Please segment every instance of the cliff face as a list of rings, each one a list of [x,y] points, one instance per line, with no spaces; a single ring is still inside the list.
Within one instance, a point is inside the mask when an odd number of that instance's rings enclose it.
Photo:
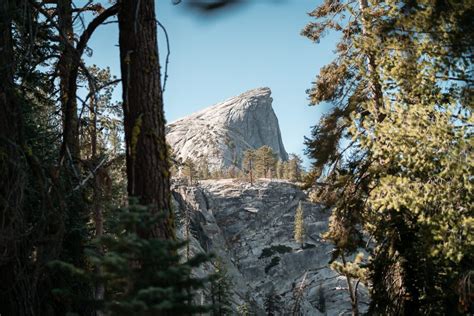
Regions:
[[[251,90],[169,124],[167,128],[167,140],[177,157],[183,160],[189,158],[195,161],[207,160],[211,168],[223,168],[235,165],[240,166],[242,154],[247,149],[255,149],[265,145],[270,146],[281,160],[286,160],[288,156],[283,145],[277,117],[274,112],[272,106],[271,90],[267,87]]]
[[[182,218],[187,213],[191,219],[191,253],[198,253],[206,250],[214,253],[222,259],[228,270],[233,283],[235,307],[247,301],[258,315],[265,315],[265,300],[272,292],[280,297],[276,315],[292,315],[295,303],[294,291],[301,287],[302,295],[300,302],[302,315],[341,315],[351,310],[346,287],[346,280],[340,277],[328,267],[332,246],[320,239],[320,234],[327,230],[329,212],[319,205],[306,202],[304,192],[291,183],[276,181],[260,181],[252,186],[247,183],[230,179],[201,181],[200,185],[192,187],[180,185],[174,187],[173,195],[178,216]],[[306,236],[304,247],[294,242],[293,233],[295,210],[301,201],[303,207]],[[366,291],[360,284],[361,292],[359,299],[362,303],[367,300]],[[209,265],[204,269],[196,273],[204,275],[213,268]],[[183,227],[178,234],[184,236]]]

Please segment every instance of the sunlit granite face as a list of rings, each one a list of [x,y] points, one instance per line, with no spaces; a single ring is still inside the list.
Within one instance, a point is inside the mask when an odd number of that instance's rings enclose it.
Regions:
[[[167,140],[177,157],[183,160],[189,158],[197,162],[204,160],[208,163],[211,169],[224,168],[234,165],[240,165],[244,150],[258,148],[264,145],[270,146],[281,160],[286,160],[288,155],[282,142],[278,120],[272,108],[271,90],[267,88],[258,88],[229,99],[171,123],[167,127]]]
[[[173,198],[178,221],[178,235],[182,238],[188,236],[182,224],[185,214],[191,217],[190,232],[190,250],[191,254],[207,251],[213,253],[222,260],[232,281],[234,309],[245,303],[251,304],[253,312],[257,315],[265,315],[265,301],[270,293],[278,295],[280,302],[275,315],[292,315],[294,303],[294,290],[302,286],[302,291],[300,315],[343,315],[350,314],[351,307],[346,287],[346,280],[329,268],[333,246],[321,239],[321,234],[327,231],[330,212],[321,205],[306,201],[306,194],[294,184],[280,180],[259,179],[252,185],[242,180],[230,179],[200,181],[199,186],[188,186],[176,183],[173,188]],[[294,241],[294,223],[295,211],[300,202],[302,206],[305,225],[305,242],[303,247]],[[359,285],[360,312],[366,311],[368,300],[367,290],[363,285]],[[213,267],[208,264],[194,272],[201,277],[213,271]]]

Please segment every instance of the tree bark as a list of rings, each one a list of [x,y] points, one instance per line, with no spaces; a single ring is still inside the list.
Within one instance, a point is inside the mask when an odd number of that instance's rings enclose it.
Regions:
[[[377,121],[380,122],[386,117],[380,111],[383,107],[383,94],[382,89],[376,68],[376,59],[372,51],[367,54],[367,70],[369,77],[370,87],[375,104],[375,116]],[[367,37],[367,22],[365,16],[364,17],[365,11],[368,7],[368,0],[359,0],[359,7],[362,14],[362,34]]]
[[[102,238],[104,227],[103,223],[102,200],[102,190],[97,174],[94,178],[92,199],[93,209],[93,216],[95,227],[95,238]],[[92,94],[89,102],[90,112],[90,121],[92,125],[90,130],[91,152],[90,160],[94,165],[98,163],[98,153],[97,142],[98,138],[97,123],[98,108],[96,106],[97,104],[96,95]],[[95,291],[94,296],[96,300],[101,301],[104,299],[105,293],[105,287],[104,282],[98,281],[95,286]],[[102,270],[100,265],[96,265],[94,269],[96,274],[101,276]],[[104,249],[100,244],[98,251],[102,256],[104,253]],[[89,82],[89,90],[94,92],[94,87],[90,87],[93,83]],[[97,311],[95,315],[99,316],[103,315],[102,311]]]
[[[126,146],[126,159],[129,197],[134,197],[138,198],[139,203],[150,207],[149,211],[153,214],[160,214],[164,215],[150,232],[144,232],[145,237],[168,239],[175,239],[173,214],[170,205],[170,180],[168,160],[168,153],[165,138],[165,125],[158,53],[154,0],[120,0],[119,5],[119,38],[123,94],[124,123]]]
[[[60,45],[61,56],[58,63],[58,69],[60,81],[60,97],[63,119],[63,142],[61,152],[61,158],[67,157],[69,153],[74,160],[79,158],[79,127],[78,123],[76,95],[77,91],[77,82],[71,76],[75,54],[74,47],[74,34],[72,16],[72,4],[71,0],[57,0],[58,24],[62,39]]]
[[[249,161],[249,169],[250,181],[250,185],[253,186],[253,162],[251,158]]]
[[[18,7],[17,0],[1,0],[0,5],[0,173],[2,177],[0,181],[0,277],[0,315],[33,315],[35,285],[29,283],[29,277],[26,273],[25,263],[27,259],[24,242],[25,238],[22,235],[26,230],[23,212],[23,205],[24,187],[26,182],[25,175],[25,167],[23,156],[22,114],[21,105],[16,96],[14,77],[15,68],[13,48],[14,44],[12,35],[13,29],[13,17]]]
[[[85,31],[82,33],[76,46],[74,46],[73,12],[71,0],[58,0],[57,5],[59,25],[58,25],[61,41],[61,56],[58,67],[60,82],[60,96],[63,113],[63,141],[61,149],[60,157],[63,158],[68,155],[68,149],[74,161],[80,158],[79,125],[77,110],[77,80],[81,63],[81,58],[89,40],[96,29],[106,20],[117,13],[118,6],[114,5],[108,8],[95,17],[88,25]],[[92,80],[92,78],[87,79]]]
[[[357,316],[359,315],[358,304],[358,298],[357,287],[356,285],[355,289],[352,283],[352,279],[347,273],[346,276],[346,280],[348,288],[348,290],[351,301],[352,316]],[[344,267],[346,267],[346,260],[344,255],[342,252],[341,257]]]

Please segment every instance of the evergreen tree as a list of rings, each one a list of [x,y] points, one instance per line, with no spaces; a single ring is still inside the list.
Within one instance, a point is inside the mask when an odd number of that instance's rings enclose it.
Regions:
[[[285,179],[285,168],[286,162],[281,160],[279,160],[277,161],[276,170],[276,177],[279,179]]]
[[[244,154],[242,162],[242,168],[245,173],[248,174],[249,180],[251,185],[253,185],[255,168],[256,153],[255,150],[249,149],[244,152]]]
[[[353,262],[348,262],[345,256],[342,252],[341,257],[342,262],[334,261],[331,265],[331,269],[332,269],[342,276],[346,278],[347,289],[351,303],[352,315],[355,316],[359,315],[358,287],[361,282],[367,286],[368,285],[366,281],[367,275],[367,269],[363,267],[362,261],[363,257],[362,253],[357,254]]]
[[[5,0],[0,5],[0,65],[2,75],[0,81],[0,157],[0,171],[4,179],[0,185],[0,207],[3,220],[0,234],[2,258],[0,262],[0,278],[4,281],[0,287],[0,313],[8,315],[65,314],[73,309],[83,314],[91,313],[91,307],[76,301],[62,300],[60,293],[51,291],[58,286],[67,285],[71,294],[92,297],[91,285],[78,279],[58,274],[47,268],[47,262],[58,258],[87,268],[83,248],[89,237],[87,223],[90,219],[89,209],[91,205],[86,185],[91,176],[82,169],[78,149],[79,127],[70,114],[77,115],[76,98],[78,63],[90,38],[97,27],[116,12],[117,7],[101,8],[101,12],[90,10],[97,13],[81,34],[70,28],[70,20],[79,18],[83,8],[78,6],[76,11],[69,10],[72,1],[42,2]]]
[[[184,176],[187,180],[188,181],[188,185],[193,185],[193,181],[195,180],[196,176],[196,168],[195,164],[191,159],[187,158],[184,162],[182,168],[182,176]]]
[[[285,178],[289,180],[294,182],[303,180],[302,179],[302,162],[301,158],[297,155],[295,154],[291,154],[289,159],[285,164]]]
[[[88,252],[90,261],[101,268],[92,273],[64,262],[57,261],[52,264],[64,273],[73,274],[93,282],[99,281],[105,283],[105,295],[103,300],[95,301],[94,307],[105,314],[122,315],[188,315],[193,313],[204,312],[208,310],[205,306],[195,305],[194,294],[207,283],[207,278],[200,279],[192,276],[192,269],[209,259],[204,254],[182,260],[178,251],[186,243],[156,238],[142,238],[141,231],[151,230],[158,220],[160,215],[150,215],[148,208],[138,205],[132,200],[129,207],[117,210],[114,217],[109,218],[107,225],[111,229],[94,242],[106,249],[105,253],[95,250],[102,247],[91,248]]]
[[[239,315],[240,316],[249,316],[250,314],[248,302],[247,304],[246,302],[239,306],[238,305],[237,311]]]
[[[210,288],[210,292],[208,296],[211,303],[211,315],[216,316],[221,316],[228,315],[232,313],[231,293],[232,283],[225,267],[223,263],[220,259],[216,259],[215,266],[214,274],[211,280]]]
[[[255,169],[257,177],[262,177],[271,178],[275,173],[277,160],[276,155],[270,147],[265,145],[256,150],[255,155]]]
[[[462,175],[472,173],[472,132],[469,127],[472,123],[472,72],[467,71],[472,65],[472,59],[474,22],[468,17],[474,9],[471,2],[453,3],[430,1],[413,3],[404,1],[374,2],[359,0],[358,3],[326,1],[309,14],[316,19],[303,30],[303,34],[316,42],[330,30],[343,31],[336,49],[337,59],[322,69],[309,92],[312,104],[331,102],[334,108],[313,128],[311,138],[307,139],[308,153],[314,160],[314,175],[324,170],[329,187],[327,192],[337,192],[339,197],[334,203],[329,230],[325,237],[335,243],[333,258],[343,259],[363,245],[360,228],[373,238],[376,246],[366,249],[373,255],[366,273],[372,284],[371,312],[382,314],[406,314],[457,313],[458,307],[465,309],[469,302],[457,306],[460,299],[453,290],[468,272],[473,252],[469,229],[473,216],[471,209],[472,182]]]
[[[264,301],[265,311],[268,316],[273,316],[278,315],[278,312],[281,311],[281,305],[280,307],[281,301],[281,297],[276,293],[274,288],[272,286],[272,288],[266,296]]]
[[[296,242],[300,243],[301,247],[303,247],[304,243],[305,234],[304,223],[304,217],[302,204],[300,201],[299,203],[295,213],[294,228],[294,238]]]
[[[203,157],[205,158],[202,158],[198,161],[196,169],[197,177],[198,178],[203,180],[208,179],[210,178],[211,174],[209,167],[209,162],[207,157]]]

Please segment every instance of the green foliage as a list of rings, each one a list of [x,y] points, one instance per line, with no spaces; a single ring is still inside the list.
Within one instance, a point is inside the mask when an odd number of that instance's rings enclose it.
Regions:
[[[420,314],[443,314],[460,312],[470,304],[459,297],[453,289],[472,270],[473,250],[472,174],[474,166],[472,151],[472,70],[472,58],[474,23],[469,17],[474,11],[473,2],[454,3],[427,1],[414,3],[402,1],[368,2],[361,0],[357,2],[340,2],[326,1],[309,14],[316,19],[303,30],[303,34],[316,42],[330,30],[341,31],[341,41],[337,44],[335,61],[322,68],[312,88],[308,91],[312,104],[331,102],[334,108],[313,128],[311,138],[306,140],[307,152],[314,160],[314,175],[324,174],[325,190],[316,190],[319,199],[328,201],[333,210],[326,238],[334,243],[333,261],[354,252],[362,245],[362,231],[370,236],[374,244],[367,249],[371,255],[368,268],[354,274],[350,263],[333,263],[333,267],[348,277],[371,280],[371,313],[398,314],[416,311]],[[336,198],[323,198],[330,194],[336,194]]]
[[[188,183],[188,185],[192,185],[194,180],[195,180],[196,174],[196,168],[195,163],[189,158],[184,161],[182,169],[182,175],[187,179]]]
[[[109,225],[113,229],[95,242],[95,246],[87,251],[90,262],[100,268],[94,273],[64,262],[54,262],[53,266],[71,274],[82,278],[90,283],[101,282],[105,284],[105,297],[103,301],[98,301],[94,303],[98,310],[116,315],[149,315],[164,312],[168,312],[174,315],[197,313],[207,311],[208,307],[195,305],[193,299],[195,291],[202,288],[208,280],[192,277],[192,269],[209,259],[206,255],[198,255],[184,262],[177,251],[184,246],[184,242],[142,237],[143,232],[149,231],[158,221],[160,217],[150,215],[148,208],[131,203],[129,207],[117,210]],[[96,250],[101,248],[107,249],[104,254]]]
[[[231,280],[225,267],[223,263],[220,259],[217,259],[214,265],[215,269],[211,280],[210,289],[208,296],[208,298],[211,303],[211,315],[216,316],[221,316],[228,315],[232,313],[232,295],[231,291],[233,286]]]
[[[244,155],[242,161],[242,169],[245,174],[248,175],[249,181],[253,184],[254,179],[256,175],[255,174],[256,153],[255,150],[249,149],[244,152]]]
[[[209,166],[209,161],[207,157],[202,157],[197,163],[196,170],[196,174],[197,178],[202,180],[209,179],[211,176],[211,174]]]
[[[255,169],[257,177],[272,178],[276,173],[276,166],[277,160],[276,155],[273,151],[270,146],[262,146],[255,151]]]
[[[284,169],[283,178],[284,178],[294,182],[301,181],[302,179],[303,174],[302,161],[300,157],[298,155],[294,154],[290,154],[290,158],[287,162],[283,162],[283,171]]]
[[[304,217],[302,204],[300,201],[295,212],[294,229],[294,238],[296,242],[300,243],[303,248],[305,234],[304,223]]]
[[[281,304],[282,304],[281,300],[281,296],[276,293],[274,288],[273,287],[265,297],[264,305],[265,309],[266,315],[270,316],[274,316],[279,314],[277,313],[282,310]]]
[[[247,303],[245,303],[241,305],[237,308],[238,315],[243,316],[249,316],[250,314],[249,304]]]
[[[346,263],[344,259],[343,262],[335,261],[331,263],[331,268],[339,274],[348,278],[352,279],[359,280],[366,284],[367,270],[364,266],[363,261],[364,254],[358,253],[355,258],[352,262],[347,262]]]

